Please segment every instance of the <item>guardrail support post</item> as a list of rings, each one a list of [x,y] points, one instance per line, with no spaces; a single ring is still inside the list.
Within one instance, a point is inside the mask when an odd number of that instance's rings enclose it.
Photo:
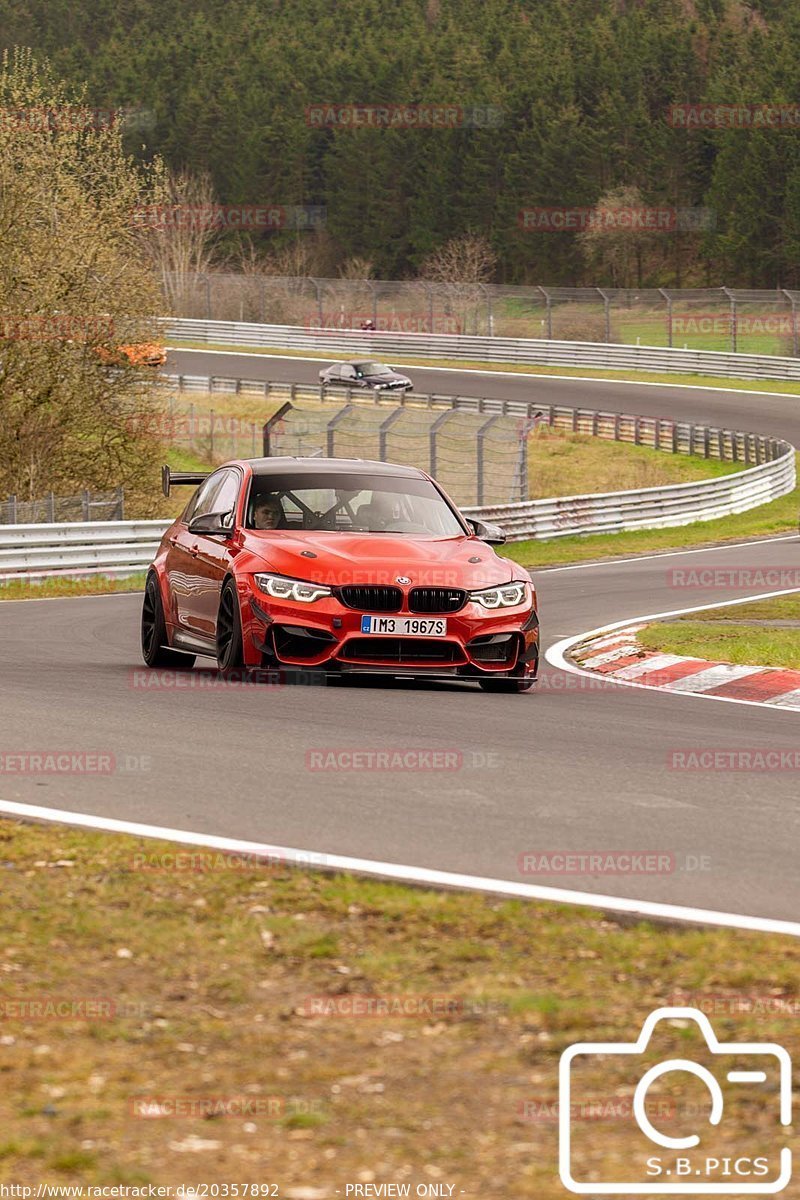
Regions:
[[[476,470],[477,474],[476,483],[477,505],[483,505],[485,492],[485,436],[487,432],[500,418],[500,414],[495,414],[478,429],[476,437],[477,447],[477,455]]]
[[[792,352],[794,357],[797,357],[800,350],[798,334],[797,313],[797,307],[795,297],[786,289],[782,289],[783,293],[789,300],[791,306],[792,318],[792,342],[793,348]]]
[[[666,301],[667,307],[667,344],[669,348],[673,348],[673,336],[672,299],[668,292],[663,288],[659,288],[659,291]]]
[[[546,309],[546,319],[547,339],[552,341],[552,300],[549,292],[539,284],[539,289],[545,297]]]
[[[435,479],[437,471],[437,437],[440,430],[446,422],[456,415],[455,409],[448,409],[439,416],[432,424],[429,431],[429,457],[430,465],[429,472]]]
[[[728,298],[730,302],[731,332],[731,349],[733,353],[737,352],[738,339],[737,322],[737,306],[735,297],[732,291],[724,286],[722,290]]]
[[[606,293],[599,287],[596,289],[602,298],[604,306],[605,328],[605,341],[608,345],[611,341],[611,327],[610,304],[610,300]]]
[[[326,433],[326,437],[327,453],[328,457],[335,457],[335,431],[338,423],[346,417],[349,413],[353,411],[354,405],[349,402],[349,393],[348,396],[348,403],[335,414],[327,426]]]
[[[404,409],[401,406],[392,412],[381,424],[379,428],[379,460],[383,462],[388,461],[387,445],[388,443],[388,432],[394,423],[404,415]]]
[[[283,418],[294,408],[290,402],[286,402],[281,407],[264,425],[262,435],[263,441],[262,445],[263,457],[271,457],[271,441],[272,431]]]

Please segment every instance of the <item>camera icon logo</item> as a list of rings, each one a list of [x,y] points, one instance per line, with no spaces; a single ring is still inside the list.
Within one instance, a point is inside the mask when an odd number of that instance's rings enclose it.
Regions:
[[[791,1058],[784,1047],[771,1043],[720,1043],[706,1014],[694,1008],[663,1007],[648,1016],[636,1043],[579,1043],[568,1048],[561,1057],[559,1072],[559,1173],[566,1190],[581,1195],[656,1195],[660,1194],[725,1195],[775,1194],[786,1188],[792,1177],[792,1151],[781,1142],[781,1130],[791,1124]],[[581,1089],[599,1075],[604,1080],[635,1087],[628,1110],[632,1154],[626,1155],[631,1179],[604,1179],[605,1147],[602,1139],[580,1135]],[[722,1140],[726,1109],[734,1104],[756,1106],[760,1120],[744,1122],[752,1139],[754,1127],[762,1127],[764,1109],[774,1108],[775,1146],[746,1146],[732,1154],[729,1142]],[[660,1022],[677,1020],[683,1029],[692,1021],[699,1052],[692,1058],[670,1058],[647,1065],[654,1055],[651,1040]],[[677,1084],[695,1103],[684,1105],[681,1115],[691,1114],[689,1126],[664,1133],[664,1095],[674,1096]],[[655,1121],[648,1110],[648,1092],[652,1089],[660,1099]]]

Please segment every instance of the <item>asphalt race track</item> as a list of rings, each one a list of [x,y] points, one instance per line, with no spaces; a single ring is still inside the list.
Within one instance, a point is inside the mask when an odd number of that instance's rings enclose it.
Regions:
[[[792,921],[800,919],[800,795],[796,772],[688,772],[667,766],[673,750],[727,749],[793,750],[797,745],[797,714],[595,683],[545,667],[538,690],[520,697],[488,695],[463,685],[370,682],[343,687],[144,687],[138,651],[139,596],[3,603],[0,642],[3,679],[0,714],[4,750],[96,750],[116,756],[113,777],[6,775],[0,784],[0,799],[361,858]],[[769,589],[676,588],[671,572],[683,568],[800,568],[800,539],[787,537],[732,547],[536,572],[546,644],[618,620]],[[702,420],[782,436],[800,446],[800,398],[413,368],[417,390],[514,397]],[[187,373],[315,381],[319,364],[295,359],[183,351],[170,354],[170,368]],[[627,851],[662,855],[657,874],[521,874],[520,854]],[[457,752],[457,769],[404,771],[314,770],[314,751],[411,748]]]

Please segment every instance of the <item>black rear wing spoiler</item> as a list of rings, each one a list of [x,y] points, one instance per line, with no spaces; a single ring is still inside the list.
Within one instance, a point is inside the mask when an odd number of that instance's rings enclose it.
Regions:
[[[167,464],[162,467],[162,490],[165,496],[169,498],[171,487],[184,485],[195,486],[199,485],[207,478],[209,473],[180,472],[171,470]]]

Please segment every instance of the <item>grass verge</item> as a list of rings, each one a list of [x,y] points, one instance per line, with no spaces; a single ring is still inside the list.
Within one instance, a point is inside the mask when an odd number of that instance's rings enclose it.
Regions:
[[[674,620],[651,625],[639,633],[638,639],[647,649],[729,663],[800,669],[800,596],[794,595],[721,609],[711,609]]]
[[[723,1040],[776,1041],[800,1051],[797,1013],[800,941],[744,932],[622,924],[592,911],[415,888],[266,864],[116,835],[6,822],[0,824],[5,916],[0,958],[0,1121],[0,1182],[159,1185],[240,1180],[277,1183],[281,1197],[326,1200],[350,1182],[453,1184],[453,1195],[554,1198],[564,1195],[557,1178],[557,1125],[554,1120],[559,1054],[576,1040],[633,1040],[648,1012],[680,995],[687,1004],[727,995],[731,1004],[713,1022]],[[610,1170],[630,1147],[629,1113],[587,1127]],[[630,1101],[632,1088],[598,1063],[581,1080],[586,1099]],[[753,1117],[726,1109],[725,1138],[736,1139]],[[665,1050],[680,1058],[686,1032],[678,1023],[667,1030]],[[367,1003],[383,1006],[383,1015],[337,1016]],[[199,1115],[224,1107],[236,1115]]]
[[[145,571],[120,579],[103,576],[94,576],[76,579],[53,577],[42,580],[15,580],[0,584],[0,600],[19,600],[98,595],[143,591],[146,577]]]

